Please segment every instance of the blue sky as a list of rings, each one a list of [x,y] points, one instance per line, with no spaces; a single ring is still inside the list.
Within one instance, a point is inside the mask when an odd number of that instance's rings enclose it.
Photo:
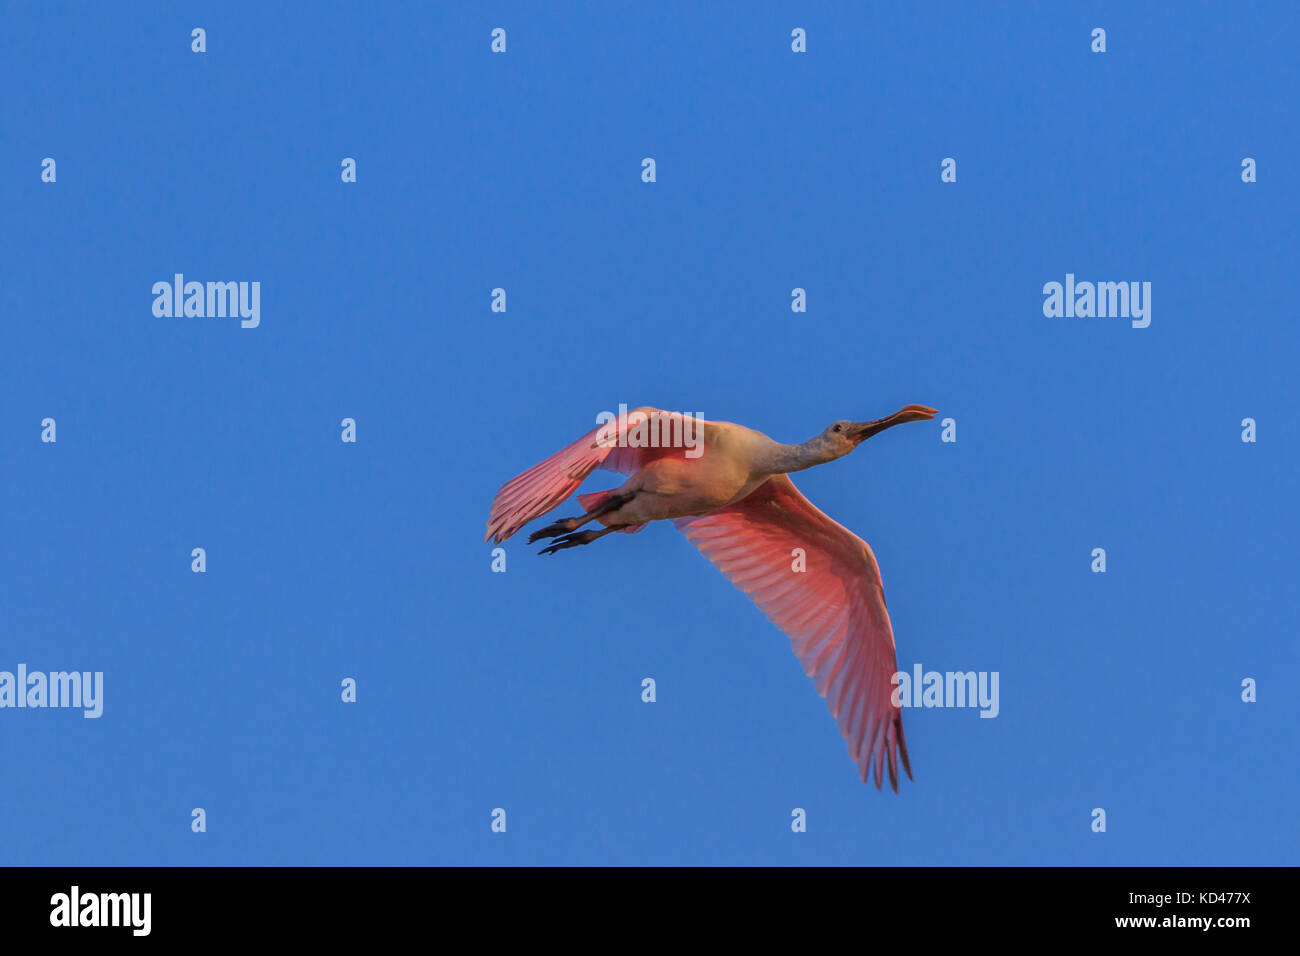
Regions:
[[[1293,864],[1297,862],[1296,358],[1297,138],[1293,5],[1139,4],[347,4],[10,5],[0,44],[7,107],[0,132],[4,245],[1,462],[0,669],[104,671],[104,714],[0,709],[0,862],[23,864]],[[999,672],[1000,716],[948,708],[904,713],[915,778],[896,795],[864,786],[786,639],[668,525],[540,559],[522,534],[506,543],[508,572],[494,575],[482,529],[497,486],[584,432],[621,403],[696,412],[801,442],[837,419],[871,419],[920,402],[957,421],[957,443],[941,443],[938,424],[901,427],[796,481],[815,504],[872,543],[882,570],[902,668]],[[151,285],[180,271],[192,279],[260,281],[261,323],[153,316]],[[1043,284],[1078,279],[1152,282],[1152,323],[1044,317]],[[357,183],[340,182],[341,158],[357,159]],[[957,183],[940,183],[942,158],[957,159]],[[489,51],[492,28],[507,29],[507,53]],[[1242,157],[1258,161],[1258,183],[1241,182]],[[792,28],[807,30],[808,53],[790,52]],[[1090,52],[1092,28],[1107,29],[1107,53]],[[193,27],[207,29],[207,53],[190,52]],[[807,289],[807,313],[791,313],[792,288]],[[206,548],[207,573],[190,572],[192,548]],[[342,678],[357,680],[357,703],[340,702]],[[190,832],[192,808],[207,811],[207,833]],[[40,182],[42,158],[57,160],[57,182]],[[1240,441],[1244,417],[1257,419],[1258,442]],[[1107,549],[1107,573],[1089,571],[1095,547]],[[507,833],[489,832],[495,807],[507,810]],[[790,832],[794,807],[807,810],[807,833]],[[640,701],[642,678],[657,680],[657,702]],[[1245,677],[1258,681],[1258,702],[1239,700]],[[1107,833],[1090,831],[1094,807],[1107,810]],[[657,160],[657,182],[641,182],[642,158]]]

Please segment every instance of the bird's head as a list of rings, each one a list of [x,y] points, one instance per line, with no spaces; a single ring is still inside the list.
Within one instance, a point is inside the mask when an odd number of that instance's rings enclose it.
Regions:
[[[836,458],[844,456],[855,449],[866,439],[889,427],[907,422],[931,420],[937,412],[935,409],[919,405],[909,405],[892,415],[885,418],[866,422],[838,421],[827,427],[820,437],[820,442]]]

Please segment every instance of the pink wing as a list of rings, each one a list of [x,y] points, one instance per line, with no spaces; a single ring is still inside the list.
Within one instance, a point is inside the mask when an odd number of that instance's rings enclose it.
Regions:
[[[864,781],[873,762],[875,784],[879,790],[886,757],[890,784],[897,793],[899,756],[910,779],[911,774],[899,708],[892,704],[892,678],[897,669],[895,647],[878,567],[868,544],[815,508],[784,474],[772,478],[737,503],[697,517],[675,519],[674,524],[734,584],[742,590],[791,640],[792,646],[820,696],[824,697]],[[794,549],[803,549],[806,571],[796,572]]]
[[[570,445],[509,481],[499,489],[492,504],[484,540],[504,541],[529,522],[553,509],[569,497],[595,468],[603,465],[606,469],[627,475],[633,474],[646,462],[655,458],[681,453],[681,449],[623,447],[617,443],[634,424],[637,412],[652,417],[663,413],[651,407],[641,407],[628,414],[623,422],[599,426]]]

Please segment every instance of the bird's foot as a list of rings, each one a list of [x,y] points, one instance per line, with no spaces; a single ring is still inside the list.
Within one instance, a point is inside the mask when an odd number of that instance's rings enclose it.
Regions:
[[[539,554],[550,554],[565,549],[587,544],[606,533],[607,531],[588,530],[574,533],[559,538],[548,547],[543,549]]]
[[[554,538],[574,531],[581,519],[575,518],[560,520],[531,534],[528,540],[530,544],[541,538]]]

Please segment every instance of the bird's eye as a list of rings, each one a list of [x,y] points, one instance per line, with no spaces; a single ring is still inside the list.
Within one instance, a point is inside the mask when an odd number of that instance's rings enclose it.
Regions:
[[[840,424],[837,424],[833,426],[833,430],[836,432],[840,432],[842,429]]]

